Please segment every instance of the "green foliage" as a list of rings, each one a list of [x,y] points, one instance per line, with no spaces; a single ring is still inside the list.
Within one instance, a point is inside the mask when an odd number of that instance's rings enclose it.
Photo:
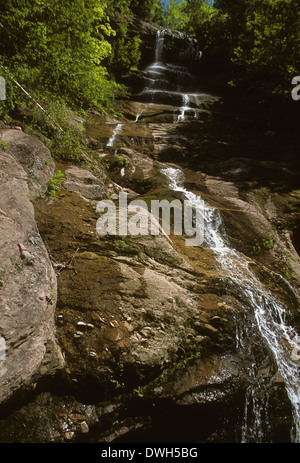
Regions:
[[[287,252],[286,255],[286,257],[287,261],[285,265],[284,276],[289,281],[295,272],[290,262],[294,260],[291,254],[292,253]]]
[[[294,273],[294,269],[292,267],[290,263],[288,263],[285,268],[285,273],[284,275],[287,280],[290,280]]]
[[[164,25],[169,28],[178,30],[186,32],[188,28],[189,15],[184,11],[184,6],[185,0],[183,3],[179,0],[171,0],[168,4],[165,16]]]
[[[197,346],[197,349],[193,352],[181,359],[167,367],[162,371],[160,375],[147,385],[145,386],[140,386],[134,389],[133,392],[136,395],[147,395],[148,391],[151,395],[151,391],[156,387],[163,385],[174,379],[174,375],[179,371],[183,370],[194,364],[194,362],[201,358],[203,354],[202,348]]]
[[[133,13],[147,21],[152,21],[157,23],[161,23],[163,18],[163,8],[162,3],[158,0],[131,0],[130,4],[130,8]]]
[[[125,241],[121,240],[114,240],[114,245],[119,248],[126,248],[128,246]]]
[[[111,166],[110,162],[104,159],[99,159],[99,164],[100,164],[107,170],[109,170]]]
[[[56,194],[60,187],[61,182],[65,179],[65,177],[63,173],[59,170],[58,169],[50,179],[49,178],[48,189],[47,194],[53,198],[57,198]]]
[[[127,71],[132,68],[137,68],[141,56],[140,51],[140,45],[141,41],[138,36],[133,37],[132,41],[128,41],[125,32],[123,36],[120,32],[115,42],[112,45],[112,52],[110,60],[110,68],[112,73],[117,77],[123,74]]]
[[[22,271],[30,262],[30,259],[26,257],[26,258],[18,260],[13,258],[11,258],[11,262],[13,266],[15,266],[18,270]]]
[[[264,238],[258,242],[255,243],[252,248],[251,253],[253,255],[259,255],[263,253],[272,249],[273,249],[275,242],[276,239],[275,236],[274,237],[270,239]]]
[[[12,0],[0,0],[1,14],[0,39],[0,56],[1,74],[7,81],[7,100],[1,103],[1,112],[14,109],[19,103],[20,90],[16,88],[15,81],[19,82],[32,94],[38,98],[41,94],[49,99],[63,99],[71,108],[88,108],[94,106],[102,109],[107,108],[117,93],[124,89],[110,78],[107,70],[103,63],[111,53],[111,45],[109,41],[115,34],[110,24],[106,4],[99,0],[68,0],[64,2],[57,0],[38,0],[34,1],[22,0],[16,2]]]
[[[213,28],[218,16],[217,12],[210,3],[204,0],[171,0],[168,4],[165,17],[165,22],[166,26],[183,32],[197,39],[200,46],[204,49],[210,44],[214,37]]]
[[[231,59],[231,85],[256,94],[258,98],[265,99],[275,95],[290,96],[290,83],[293,76],[300,74],[300,58],[299,53],[300,37],[299,33],[300,27],[300,3],[295,0],[244,0],[237,2],[230,2],[226,0],[218,0],[215,5],[220,8],[221,12],[228,14],[228,20],[226,24],[226,35],[225,39],[227,59]]]
[[[274,95],[286,96],[290,97],[292,77],[300,74],[300,4],[298,0],[216,0],[213,7],[210,2],[202,0],[171,0],[167,9],[165,21],[166,25],[180,30],[196,37],[202,50],[212,57],[211,61],[220,72],[226,72],[230,85],[254,94],[259,98],[266,99]]]
[[[76,132],[73,128],[69,128],[66,132],[58,134],[54,140],[51,148],[51,152],[54,158],[67,161],[79,162],[85,160],[88,150],[86,143],[82,141]]]
[[[54,304],[57,300],[57,292],[53,289],[51,289],[50,292],[49,298],[50,302]]]
[[[20,93],[20,92],[16,86],[13,82],[11,74],[5,65],[3,67],[3,58],[0,52],[0,76],[5,79],[6,87],[6,100],[0,100],[0,115],[3,119],[3,120],[7,119],[8,113],[9,111],[14,110],[16,106],[21,103],[22,99]],[[1,26],[0,28],[0,37],[1,35]]]
[[[253,6],[247,10],[245,28],[240,39],[240,45],[234,49],[233,61],[238,67],[238,72],[234,82],[237,85],[249,88],[255,88],[260,80],[260,90],[269,94],[281,94],[290,93],[290,81],[300,70],[299,48],[300,44],[300,4],[292,0],[264,0],[259,3],[255,1]]]
[[[114,163],[114,167],[117,167],[118,168],[126,166],[127,164],[124,158],[122,157],[124,156],[119,155],[115,164]]]
[[[0,150],[4,150],[3,151],[7,150],[7,144],[1,140],[0,141]]]
[[[124,365],[123,363],[119,363],[116,365],[116,369],[115,373],[110,376],[110,380],[111,382],[114,386],[116,390],[125,388],[126,385],[124,381]],[[119,424],[119,421],[117,420],[115,421],[114,421],[113,425],[115,425]]]
[[[110,21],[116,33],[110,38],[111,52],[106,61],[107,66],[112,74],[117,78],[132,68],[137,68],[140,58],[140,44],[141,42],[139,36],[130,36],[128,28],[128,21],[132,14],[129,8],[129,2],[125,0],[109,0],[108,3],[110,12]]]
[[[110,21],[112,27],[115,33],[110,36],[109,40],[111,47],[111,53],[104,62],[112,75],[117,79],[128,72],[129,70],[137,68],[141,57],[140,50],[141,38],[137,35],[133,35],[129,26],[133,14],[147,21],[152,21],[161,24],[163,17],[163,10],[162,3],[158,0],[107,0],[107,9],[109,13]]]
[[[78,113],[72,112],[63,102],[55,101],[46,101],[42,103],[46,110],[45,112],[33,104],[28,104],[27,111],[29,110],[29,116],[25,117],[26,127],[26,132],[31,135],[40,137],[50,150],[53,158],[56,159],[75,162],[86,161],[89,150],[83,134],[83,127],[76,120],[84,116],[84,112]]]

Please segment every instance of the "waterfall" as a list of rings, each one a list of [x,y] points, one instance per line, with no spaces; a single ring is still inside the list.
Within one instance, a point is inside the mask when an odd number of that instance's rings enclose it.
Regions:
[[[164,37],[165,33],[164,30],[158,30],[156,34],[156,38],[155,57],[155,62],[158,63],[160,62],[162,58],[162,54],[164,43]]]
[[[119,123],[115,128],[113,133],[111,137],[109,139],[107,145],[109,147],[113,147],[115,144],[116,139],[117,135],[121,132],[123,125],[122,123]]]
[[[264,340],[267,347],[272,353],[279,372],[285,384],[286,391],[292,406],[294,422],[291,438],[293,442],[300,443],[300,366],[296,363],[300,356],[292,354],[299,351],[299,337],[293,327],[288,325],[287,314],[285,309],[254,274],[247,258],[242,254],[227,246],[220,212],[206,204],[199,213],[203,214],[204,238],[203,246],[211,248],[215,253],[218,263],[234,286],[238,288],[244,302],[245,317],[250,310],[254,316],[251,329],[257,329]],[[255,439],[258,443],[263,440],[262,429],[262,420],[267,420],[266,393],[256,380],[255,374],[256,366],[254,362],[250,371],[250,385],[246,393],[245,410],[245,417],[242,435],[243,442]],[[172,189],[183,193],[185,197],[194,206],[198,204],[199,196],[186,190],[182,185],[182,171],[172,168],[167,168],[163,171],[168,178]],[[250,407],[255,418],[249,427],[248,423],[248,413]],[[243,337],[239,333],[238,343],[246,344],[248,332]],[[291,286],[286,281],[286,285]]]
[[[196,42],[185,34],[176,33],[175,37],[170,30],[157,30],[156,36],[155,53],[155,61],[145,69],[146,86],[140,95],[147,102],[172,105],[176,107],[189,106],[184,102],[193,100],[195,108],[201,101],[196,97],[204,94],[197,93],[197,80],[189,68],[189,66],[193,67],[201,55],[196,46]],[[178,119],[179,122],[185,118],[184,110],[182,107],[181,114]]]

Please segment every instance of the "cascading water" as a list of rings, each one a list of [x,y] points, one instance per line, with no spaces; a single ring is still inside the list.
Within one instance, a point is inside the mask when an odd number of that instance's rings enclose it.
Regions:
[[[204,201],[199,201],[200,197],[182,187],[182,173],[179,169],[165,168],[163,171],[170,181],[170,187],[175,191],[181,192],[193,207],[202,208],[196,212],[202,214],[203,219],[204,235],[203,246],[207,246],[213,250],[220,265],[226,276],[239,291],[244,302],[245,313],[250,311],[255,315],[250,330],[257,329],[264,340],[267,347],[273,354],[279,372],[284,381],[287,393],[293,409],[294,427],[291,438],[293,442],[300,443],[300,368],[295,359],[299,360],[299,356],[293,357],[293,352],[299,352],[299,337],[292,326],[288,326],[287,313],[284,307],[268,291],[262,283],[255,275],[247,258],[228,246],[224,237],[223,226],[220,212],[206,204],[203,208]],[[267,394],[263,387],[257,383],[255,375],[257,367],[254,362],[249,370],[250,384],[246,394],[245,409],[245,417],[242,432],[242,441],[247,442],[251,441],[262,442],[264,437],[262,423],[267,427]],[[247,342],[247,332],[244,336],[239,333],[237,344],[241,345]],[[249,425],[248,414],[251,408],[254,417]]]
[[[181,109],[181,113],[179,115],[177,120],[178,122],[186,120],[185,119],[185,112],[190,109],[189,106],[189,102],[190,100],[189,95],[184,94],[183,97],[183,105]]]
[[[108,141],[107,145],[108,147],[112,147],[114,146],[116,142],[116,138],[118,134],[122,131],[123,125],[124,124],[121,123],[117,124],[112,135]]]
[[[156,38],[155,57],[155,62],[158,63],[160,62],[162,58],[162,54],[164,43],[164,34],[165,36],[164,30],[159,30],[158,29]]]
[[[136,116],[134,123],[135,121],[135,123],[139,121],[140,116],[142,115],[143,111],[139,112]]]

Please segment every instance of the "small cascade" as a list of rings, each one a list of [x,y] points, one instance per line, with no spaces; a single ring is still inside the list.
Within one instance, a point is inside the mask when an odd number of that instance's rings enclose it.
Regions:
[[[266,384],[257,381],[257,364],[254,360],[249,369],[249,381],[250,383],[246,391],[245,400],[244,417],[242,426],[241,443],[263,443],[265,435],[270,433],[269,418],[268,388]]]
[[[112,135],[109,139],[107,145],[109,147],[113,147],[115,145],[116,141],[117,135],[122,131],[123,125],[122,123],[119,123],[115,128]]]
[[[139,119],[143,112],[142,110],[141,112],[139,112],[136,116],[134,123],[135,121],[135,123],[138,122]]]
[[[291,436],[292,442],[300,443],[300,368],[292,352],[299,352],[299,337],[293,327],[289,325],[287,311],[267,289],[255,275],[247,258],[230,247],[226,243],[226,236],[220,212],[204,203],[199,211],[203,218],[204,238],[203,245],[213,250],[220,265],[220,269],[224,271],[226,278],[238,292],[239,298],[243,300],[243,307],[245,316],[244,333],[240,328],[237,334],[237,345],[244,348],[254,332],[259,333],[268,349],[272,354],[280,374],[284,381],[287,393],[293,409],[294,425]],[[249,373],[249,387],[246,394],[245,405],[245,415],[242,436],[243,442],[263,442],[265,433],[268,427],[267,389],[258,380],[256,374],[258,368],[254,357]],[[186,190],[182,185],[182,171],[172,168],[167,168],[163,171],[169,180],[172,189],[183,193],[186,199],[196,208],[199,203],[199,196]],[[288,283],[282,279],[293,293],[295,298],[298,298]]]
[[[183,105],[181,109],[181,111],[178,117],[177,122],[183,122],[185,119],[185,112],[190,109],[189,106],[189,102],[190,100],[189,95],[185,94],[184,94],[182,98],[183,98]]]
[[[162,54],[163,50],[164,42],[165,31],[163,30],[158,30],[156,35],[156,39],[155,58],[155,62],[157,63],[161,62],[162,58]]]

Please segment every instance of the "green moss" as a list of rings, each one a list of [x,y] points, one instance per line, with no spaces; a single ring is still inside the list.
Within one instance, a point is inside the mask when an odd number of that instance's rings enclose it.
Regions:
[[[148,395],[152,395],[154,389],[160,386],[169,382],[173,379],[175,374],[180,371],[183,370],[193,364],[196,360],[200,358],[202,354],[202,348],[197,347],[197,349],[177,362],[163,370],[161,374],[151,382],[144,386],[139,387],[134,389],[134,394],[139,395],[147,396]]]
[[[273,249],[276,239],[275,232],[273,238],[267,239],[269,238],[264,238],[259,241],[258,241],[252,246],[251,253],[253,255],[259,255],[272,249]]]
[[[1,140],[0,141],[0,150],[6,151],[7,149],[7,144]]]
[[[26,257],[26,258],[19,260],[15,259],[11,259],[11,261],[12,265],[16,267],[17,269],[21,271],[22,270],[30,263],[30,259]]]
[[[286,255],[286,259],[287,257],[288,261],[285,266],[285,268],[284,275],[287,280],[290,280],[293,274],[294,274],[294,270],[291,264],[291,262],[293,259],[291,253],[287,252]]]
[[[126,248],[128,246],[125,241],[121,240],[114,240],[114,245],[119,248]]]

